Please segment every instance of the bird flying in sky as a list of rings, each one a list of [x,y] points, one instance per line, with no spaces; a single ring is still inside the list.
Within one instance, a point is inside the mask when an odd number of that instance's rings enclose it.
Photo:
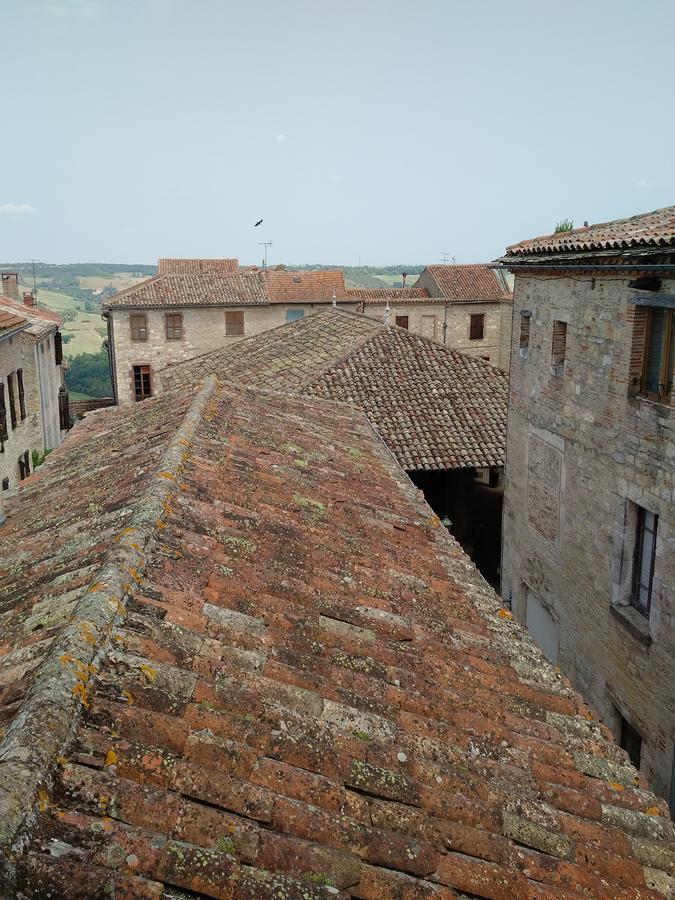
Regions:
[[[262,217],[261,219],[256,222],[254,226],[254,227],[258,227],[263,221]]]

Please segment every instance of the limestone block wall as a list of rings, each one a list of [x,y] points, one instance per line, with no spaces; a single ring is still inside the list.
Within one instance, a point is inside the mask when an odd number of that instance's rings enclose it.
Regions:
[[[146,309],[142,310],[116,309],[111,310],[118,404],[123,405],[134,402],[133,377],[133,367],[139,365],[149,365],[154,383],[154,373],[167,365],[189,359],[251,336],[285,324],[287,309],[302,310],[305,316],[326,307],[331,303],[307,303],[303,304],[275,304],[255,306],[201,307],[191,307],[176,309]],[[132,341],[130,334],[129,316],[134,313],[147,314],[148,341]],[[165,329],[165,312],[181,312],[183,316],[183,337],[177,340],[167,340]],[[244,334],[240,336],[230,336],[225,333],[225,310],[238,310],[244,312]],[[356,310],[356,303],[340,304],[341,308]]]
[[[622,718],[643,737],[641,767],[656,792],[667,798],[671,787],[675,722],[673,688],[675,653],[673,630],[675,567],[675,518],[673,500],[675,449],[672,408],[630,395],[629,372],[633,326],[628,279],[613,277],[581,278],[525,275],[516,277],[503,527],[502,590],[516,616],[541,632],[549,653],[620,738]],[[635,524],[634,503],[659,516],[651,611],[647,618],[628,604],[633,562]],[[562,375],[551,372],[551,347],[554,320],[567,323],[566,358]],[[530,342],[527,352],[519,350],[521,311],[530,312]],[[675,292],[675,282],[664,283],[663,291]]]
[[[3,449],[0,453],[0,485],[9,478],[9,489],[13,489],[19,482],[19,458],[27,451],[44,450],[40,398],[40,393],[35,374],[34,341],[25,333],[0,341],[0,380],[4,386],[5,403],[7,410],[7,419],[8,439],[3,442]],[[23,370],[26,417],[22,422],[20,417],[18,391],[14,380],[17,416],[16,428],[12,428],[8,386],[8,376],[19,368]]]
[[[446,345],[472,356],[487,358],[492,365],[499,366],[500,362],[501,327],[502,317],[500,304],[484,302],[471,304],[449,303],[447,309],[447,322]],[[408,316],[408,328],[411,332],[443,342],[443,326],[446,314],[443,300],[437,302],[407,303],[390,302],[390,324],[395,324],[397,316]],[[470,323],[472,314],[485,314],[484,337],[478,340],[470,339]],[[364,307],[365,314],[384,322],[386,304],[369,304]]]

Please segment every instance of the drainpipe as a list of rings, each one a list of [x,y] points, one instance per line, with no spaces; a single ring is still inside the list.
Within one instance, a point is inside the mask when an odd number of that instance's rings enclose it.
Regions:
[[[444,305],[444,311],[443,334],[443,342],[445,346],[447,342],[447,319],[448,305],[447,300]]]
[[[385,310],[384,321],[385,326],[389,326],[390,322],[390,312],[389,299],[387,298]]]

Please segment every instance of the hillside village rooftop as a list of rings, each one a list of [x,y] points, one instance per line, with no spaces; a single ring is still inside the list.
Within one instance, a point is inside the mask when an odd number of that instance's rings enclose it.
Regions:
[[[0,535],[0,676],[0,876],[14,896],[310,898],[577,898],[655,900],[667,894],[675,844],[665,804],[655,798],[589,708],[516,623],[426,505],[361,413],[344,404],[220,382],[209,376],[195,395],[172,391],[128,408],[98,411],[79,425],[11,502]]]

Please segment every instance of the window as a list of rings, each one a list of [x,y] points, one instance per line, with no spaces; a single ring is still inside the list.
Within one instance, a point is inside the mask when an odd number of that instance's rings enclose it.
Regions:
[[[3,442],[8,439],[7,412],[5,401],[5,396],[4,385],[0,384],[0,452],[4,452]]]
[[[563,321],[554,321],[553,326],[551,360],[551,367],[552,373],[559,376],[564,374],[566,355],[566,347],[567,323]]]
[[[558,623],[549,609],[534,592],[527,589],[526,594],[526,625],[529,632],[551,663],[557,664],[559,652],[559,628]]]
[[[2,481],[2,490],[4,491],[9,490],[9,477],[5,477]]]
[[[57,331],[54,336],[55,362],[57,366],[62,364],[63,360],[62,345],[62,337],[61,332]]]
[[[134,399],[138,402],[146,399],[152,396],[150,366],[145,365],[133,366],[134,386]]]
[[[19,478],[20,481],[26,479],[30,474],[30,460],[29,453],[30,452],[26,451],[18,458]]]
[[[225,335],[244,335],[244,311],[229,310],[225,312]]]
[[[470,317],[470,327],[469,336],[470,340],[480,340],[484,338],[484,332],[485,314],[472,314]]]
[[[20,415],[22,421],[26,419],[25,396],[23,378],[23,373],[22,369],[18,369],[16,374],[17,378],[18,391]]]
[[[167,340],[178,340],[182,338],[183,334],[183,318],[181,313],[175,314],[165,314],[165,331]]]
[[[638,769],[640,768],[642,738],[638,731],[618,712],[620,724],[620,737],[619,741],[620,745],[627,753],[632,764]]]
[[[285,318],[287,323],[291,322],[296,321],[304,317],[305,313],[303,309],[287,309]]]
[[[519,348],[520,356],[524,358],[528,358],[529,350],[531,315],[530,311],[522,311],[520,318],[520,329]]]
[[[8,388],[8,394],[10,417],[12,429],[16,429],[17,425],[17,417],[15,399],[15,392],[14,383],[15,375],[14,373],[10,373],[7,380]]]
[[[638,506],[637,511],[633,573],[633,581],[630,601],[633,606],[645,615],[649,616],[654,570],[658,516],[650,511]]]
[[[403,328],[407,330],[409,327],[409,317],[406,315],[395,316],[395,322],[396,326]]]
[[[485,361],[490,362],[490,356],[481,356],[480,358]]]
[[[644,353],[642,366],[641,393],[648,398],[663,400],[667,400],[670,396],[672,388],[673,338],[673,311],[665,308],[647,307],[646,312],[646,321]]]
[[[147,316],[144,314],[130,314],[130,326],[131,340],[138,341],[145,341],[148,339],[147,324]]]

